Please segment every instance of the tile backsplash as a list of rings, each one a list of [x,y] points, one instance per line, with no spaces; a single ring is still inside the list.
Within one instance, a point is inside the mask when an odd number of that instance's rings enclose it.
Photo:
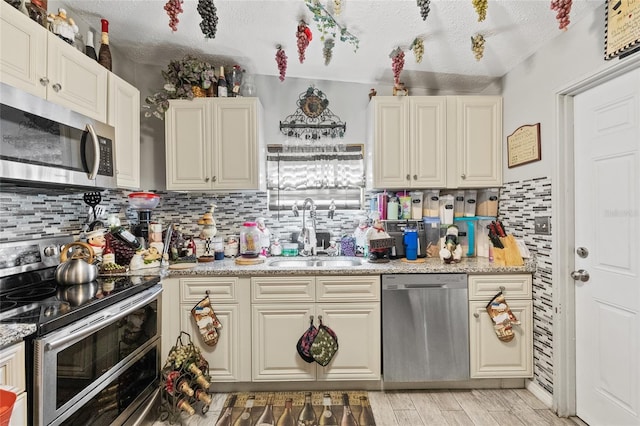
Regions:
[[[545,178],[506,183],[500,192],[499,213],[509,232],[524,240],[530,251],[536,255],[538,260],[537,271],[534,278],[534,380],[549,393],[553,393],[553,353],[552,264],[551,259],[552,235],[534,235],[534,217],[551,216],[551,179]],[[179,223],[187,235],[199,235],[200,229],[196,221],[209,210],[212,203],[217,206],[214,213],[219,236],[237,235],[243,222],[263,217],[272,234],[278,238],[289,239],[291,231],[299,231],[303,217],[295,217],[291,211],[268,211],[266,192],[196,193],[156,192],[161,196],[160,204],[152,213],[152,220],[165,224],[172,222]],[[29,239],[64,234],[79,235],[83,225],[88,219],[89,208],[83,201],[83,192],[57,189],[35,189],[3,184],[0,190],[0,242]],[[328,219],[326,211],[318,211],[318,230],[329,230],[334,237],[352,233],[365,211],[346,211],[337,210],[333,219]],[[100,205],[104,210],[104,214],[117,213],[124,225],[137,223],[136,211],[128,207],[127,197],[128,191],[114,190],[104,190]],[[372,194],[367,194],[365,206]]]

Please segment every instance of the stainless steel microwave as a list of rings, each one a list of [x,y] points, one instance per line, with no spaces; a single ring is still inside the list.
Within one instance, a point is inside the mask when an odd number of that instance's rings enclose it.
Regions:
[[[115,148],[115,131],[113,127],[7,85],[0,82],[0,181],[15,182],[31,186],[50,185],[95,188],[116,188]]]

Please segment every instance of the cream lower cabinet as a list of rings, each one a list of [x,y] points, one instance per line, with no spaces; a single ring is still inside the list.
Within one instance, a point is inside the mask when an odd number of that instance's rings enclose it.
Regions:
[[[249,290],[250,286],[248,278],[227,277],[192,277],[178,279],[174,278],[163,280],[162,351],[163,363],[181,331],[187,332],[201,350],[209,365],[212,382],[243,382],[251,380],[251,343]],[[191,314],[191,309],[208,294],[217,317],[223,326],[219,331],[219,342],[214,346],[207,346],[202,339],[196,323]]]
[[[289,381],[380,380],[380,278],[376,276],[302,276],[298,277],[252,277],[252,338],[253,344],[252,371],[253,381]],[[317,327],[320,314],[324,323],[335,331],[338,338],[339,349],[330,363],[325,367],[312,363],[306,363],[298,354],[296,348],[297,341],[309,326],[311,315]]]
[[[469,295],[470,373],[471,378],[524,378],[533,377],[533,325],[532,278],[530,274],[507,274],[503,275],[469,275]],[[503,292],[508,305],[521,324],[512,326],[516,337],[509,342],[500,341],[496,335],[493,326],[493,322],[486,310],[486,306],[499,291]]]
[[[17,398],[13,408],[9,423],[9,426],[22,426],[27,424],[27,394],[25,390],[26,385],[25,374],[25,346],[24,342],[20,342],[0,350],[0,389],[6,390],[16,394]]]
[[[2,1],[0,19],[0,81],[23,90],[30,94],[44,98],[102,122],[107,122],[107,80],[108,70],[59,38],[5,2]]]
[[[165,116],[166,184],[168,190],[235,190],[258,189],[264,185],[263,167],[259,152],[261,131],[259,123],[262,109],[258,98],[198,98],[191,100],[172,100]]]

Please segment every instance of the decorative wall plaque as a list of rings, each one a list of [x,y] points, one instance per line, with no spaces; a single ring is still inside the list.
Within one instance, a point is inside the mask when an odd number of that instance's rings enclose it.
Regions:
[[[540,124],[540,123],[532,125],[523,125],[516,129],[512,134],[507,137],[508,163],[509,168],[541,160]]]
[[[607,0],[606,5],[605,38],[605,60],[610,60],[617,56],[623,57],[640,49],[640,1],[618,0]]]

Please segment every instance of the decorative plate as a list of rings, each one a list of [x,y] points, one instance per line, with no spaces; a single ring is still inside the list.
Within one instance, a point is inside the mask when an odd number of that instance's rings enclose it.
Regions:
[[[305,115],[311,118],[316,118],[321,115],[325,108],[322,101],[318,96],[314,95],[309,95],[311,96],[306,96],[302,103],[301,108]]]

